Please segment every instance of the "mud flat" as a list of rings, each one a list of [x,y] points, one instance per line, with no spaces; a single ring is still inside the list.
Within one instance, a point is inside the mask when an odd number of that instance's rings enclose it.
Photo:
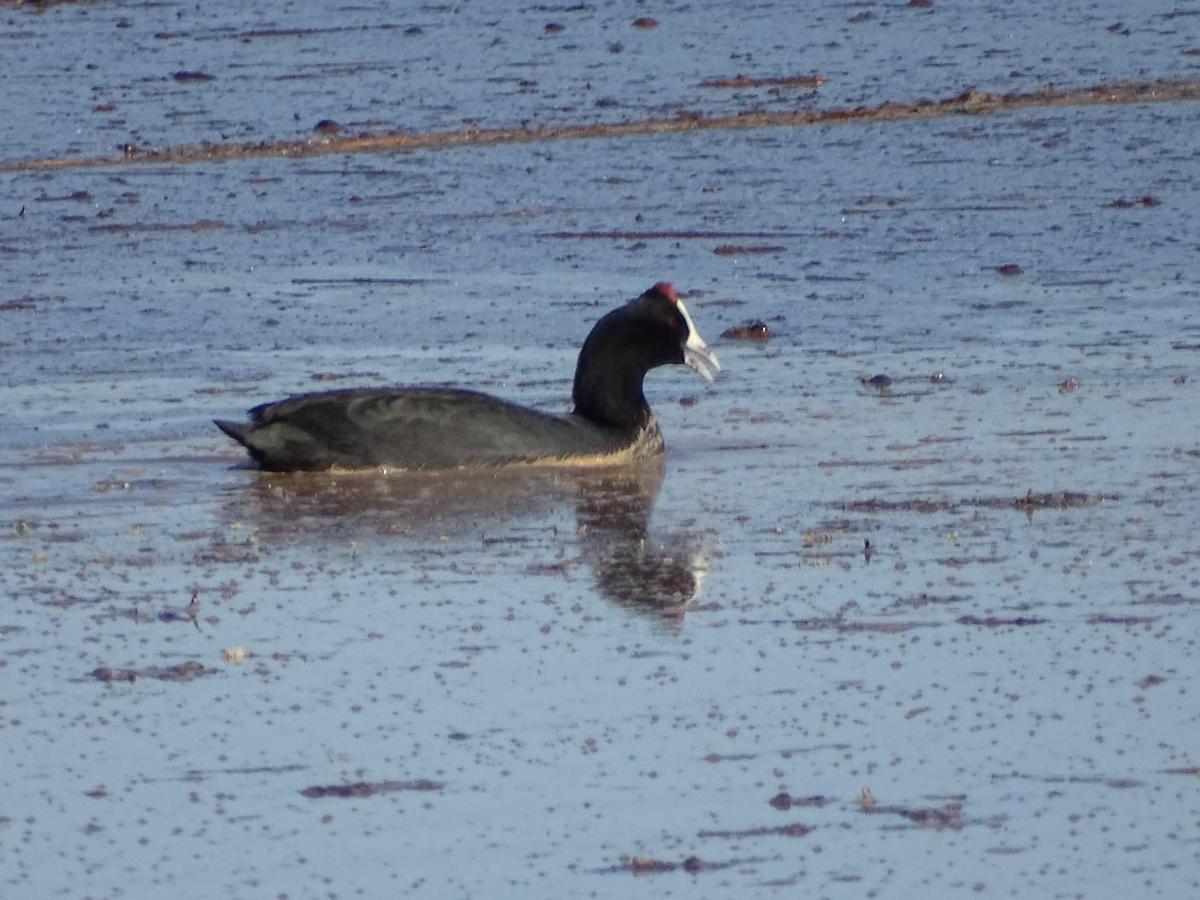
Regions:
[[[152,149],[356,139],[358,133],[486,134],[529,118],[529,130],[727,118],[755,108],[812,115],[1044,92],[1046,86],[1183,83],[1197,76],[1195,17],[1078,5],[962,12],[940,4],[815,12],[782,41],[778,11],[648,9],[654,28],[596,7],[514,13],[475,4],[423,9],[410,21],[368,8],[272,17],[239,9],[76,4],[3,10],[13,136],[4,152],[0,313],[0,729],[0,892],[5,896],[831,896],[1189,896],[1198,894],[1194,655],[1200,628],[1200,362],[1197,107],[1187,96],[751,128],[688,128],[304,156],[112,157],[117,143]],[[662,464],[621,471],[295,477],[254,474],[209,420],[291,392],[361,384],[465,384],[548,409],[565,409],[577,347],[598,315],[662,277],[676,282],[725,368],[715,385],[661,370],[646,385],[671,450]],[[798,72],[829,77],[820,85],[770,83]],[[41,167],[30,161],[72,158],[102,164]]]

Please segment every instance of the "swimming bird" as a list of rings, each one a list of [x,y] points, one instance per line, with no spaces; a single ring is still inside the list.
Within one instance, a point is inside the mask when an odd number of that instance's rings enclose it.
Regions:
[[[711,382],[721,365],[700,335],[673,285],[661,281],[636,298],[601,317],[580,349],[574,380],[572,413],[560,415],[542,412],[475,391],[427,387],[357,388],[303,394],[252,408],[245,423],[215,420],[216,426],[243,445],[257,465],[269,471],[387,468],[419,470],[530,464],[593,465],[616,464],[663,453],[663,438],[642,390],[647,371],[666,364],[685,364]]]

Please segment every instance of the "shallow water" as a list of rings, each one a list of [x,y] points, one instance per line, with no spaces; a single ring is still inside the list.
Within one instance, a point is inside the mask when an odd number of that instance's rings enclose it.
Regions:
[[[1190,896],[1197,888],[1196,708],[1189,695],[1200,598],[1197,226],[1200,107],[1161,103],[872,125],[704,133],[380,155],[5,174],[0,243],[8,287],[0,298],[0,459],[4,810],[0,810],[0,883],[5,896],[771,896]],[[40,84],[4,98],[20,121],[5,158],[108,152],[119,140],[162,145],[203,140],[223,115],[234,139],[279,137],[322,116],[419,127],[660,112],[678,104],[712,110],[756,100],[696,89],[703,78],[822,71],[831,79],[808,103],[830,104],[1132,77],[1195,75],[1200,19],[1106,7],[869,7],[876,18],[850,25],[857,8],[823,7],[782,40],[773,4],[747,14],[663,6],[649,32],[601,9],[503,12],[469,4],[420,9],[422,52],[393,53],[408,20],[366,7],[336,11],[349,30],[246,38],[248,30],[320,26],[328,17],[263,21],[212,8],[85,5],[5,12],[5,42],[54,61]],[[711,387],[684,369],[655,371],[647,387],[671,451],[662,466],[627,472],[304,478],[254,474],[209,420],[291,392],[357,384],[462,383],[555,411],[565,408],[576,349],[597,316],[661,278],[675,281],[726,369]],[[128,126],[60,130],[112,96]],[[88,70],[77,51],[100,21],[118,43]],[[747,319],[763,319],[776,336],[761,343],[719,337]],[[582,78],[623,105],[584,107]],[[486,80],[533,71],[536,91]],[[174,82],[180,69],[215,73],[214,82]],[[724,53],[696,52],[711,26]],[[480,50],[496,31],[498,63]],[[1033,31],[1058,47],[1049,62]],[[802,103],[760,91],[756,102]]]

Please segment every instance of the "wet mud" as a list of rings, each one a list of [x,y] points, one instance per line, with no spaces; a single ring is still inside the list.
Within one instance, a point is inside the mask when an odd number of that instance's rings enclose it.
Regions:
[[[0,297],[0,773],[0,896],[389,896],[1198,896],[1194,653],[1200,634],[1200,292],[1196,280],[1198,18],[1171,6],[875,4],[784,10],[774,4],[626,10],[583,4],[516,10],[484,2],[408,8],[49,4],[5,6]],[[724,368],[713,386],[680,369],[656,370],[645,385],[670,450],[660,464],[621,470],[263,475],[211,423],[269,399],[323,388],[414,383],[467,386],[552,411],[569,409],[574,357],[596,317],[660,279],[674,281]],[[820,71],[824,84],[778,83]]]
[[[47,171],[147,163],[185,164],[277,156],[303,158],[350,153],[426,150],[568,140],[610,139],[711,130],[780,128],[907,121],[953,116],[978,116],[1023,109],[1147,103],[1171,103],[1200,101],[1200,80],[1135,83],[1110,83],[1071,89],[1047,87],[1028,93],[994,94],[974,89],[946,98],[888,102],[874,106],[817,110],[750,110],[731,115],[709,115],[687,109],[672,117],[619,122],[483,128],[476,126],[451,131],[340,135],[341,128],[321,127],[331,123],[323,119],[315,128],[321,137],[286,141],[263,140],[249,143],[169,147],[148,147],[125,143],[120,155],[103,157],[59,157],[0,162],[0,172]],[[795,80],[761,79],[736,82],[707,82],[703,87],[762,87]],[[175,72],[172,77],[177,81],[209,81],[215,77],[201,72]],[[1152,206],[1155,198],[1145,197],[1135,203]]]

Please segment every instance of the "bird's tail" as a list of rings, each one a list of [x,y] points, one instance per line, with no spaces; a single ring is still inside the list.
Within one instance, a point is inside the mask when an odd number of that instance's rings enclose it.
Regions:
[[[225,420],[218,420],[213,420],[215,425],[230,437],[237,441],[248,449],[252,449],[248,435],[249,425],[245,423],[241,423]]]

